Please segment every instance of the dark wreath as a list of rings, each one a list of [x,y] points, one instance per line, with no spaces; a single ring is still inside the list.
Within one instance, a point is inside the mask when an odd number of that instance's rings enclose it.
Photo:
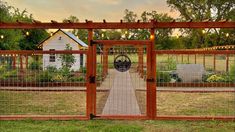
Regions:
[[[129,57],[126,55],[118,55],[114,60],[114,67],[117,71],[124,72],[130,69],[131,65],[131,61]]]

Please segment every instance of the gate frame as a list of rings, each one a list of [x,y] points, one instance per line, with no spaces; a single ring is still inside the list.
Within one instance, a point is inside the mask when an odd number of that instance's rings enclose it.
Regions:
[[[43,23],[36,21],[32,23],[26,23],[18,21],[16,23],[12,23],[0,22],[0,29],[56,29],[60,28],[67,29],[88,29],[88,40],[87,63],[87,95],[86,117],[82,116],[62,115],[55,116],[49,115],[16,115],[12,116],[8,115],[4,116],[0,115],[0,120],[16,120],[21,119],[30,118],[38,120],[45,119],[43,120],[54,119],[64,120],[75,119],[91,119],[92,116],[96,116],[96,84],[95,79],[96,71],[96,45],[93,45],[92,41],[93,35],[93,29],[150,29],[151,36],[150,37],[151,44],[147,46],[147,116],[116,116],[118,117],[112,116],[102,117],[100,118],[113,119],[165,119],[188,120],[209,120],[213,119],[224,120],[235,120],[235,116],[218,116],[214,117],[202,116],[163,116],[156,116],[156,71],[156,63],[154,46],[155,36],[154,32],[156,28],[235,28],[235,22],[222,21],[218,22],[212,22],[208,21],[202,22],[174,22],[176,21],[168,22],[158,22],[155,20],[151,20],[151,22],[123,22],[122,20],[119,22],[106,22],[105,20],[102,22],[96,22],[88,21],[81,23],[71,23],[73,22],[65,23],[59,23],[55,21],[50,21],[53,23]],[[94,63],[95,65],[91,65]]]

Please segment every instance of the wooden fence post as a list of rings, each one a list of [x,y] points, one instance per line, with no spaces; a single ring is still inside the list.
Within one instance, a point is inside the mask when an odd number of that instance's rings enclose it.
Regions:
[[[204,68],[206,68],[205,65],[205,54],[203,54],[203,64]]]
[[[88,29],[88,45],[87,62],[87,75],[86,73],[87,82],[86,86],[87,86],[86,98],[87,100],[86,113],[87,117],[94,115],[96,115],[96,48],[95,44],[92,43],[93,31],[92,29]],[[92,23],[91,21],[88,22]]]
[[[214,54],[213,63],[213,68],[215,72],[216,70],[216,54]]]
[[[16,54],[11,55],[13,56],[13,69],[16,69]]]
[[[226,57],[226,72],[230,71],[229,70],[229,54],[227,54]]]
[[[150,44],[152,45],[147,45],[147,115],[149,119],[155,119],[156,115],[156,57],[154,51],[155,34],[154,33],[155,29],[153,27],[150,31],[151,34],[150,39],[152,43]]]
[[[103,71],[103,77],[106,77],[108,73],[108,55],[109,47],[107,45],[103,45],[103,69],[102,67]]]

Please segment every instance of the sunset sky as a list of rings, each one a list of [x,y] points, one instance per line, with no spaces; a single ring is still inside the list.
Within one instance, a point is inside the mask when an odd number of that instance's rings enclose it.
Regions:
[[[131,10],[135,12],[139,15],[144,11],[150,11],[155,10],[159,13],[169,13],[169,15],[173,17],[177,17],[179,13],[175,11],[172,13],[170,6],[169,8],[165,0],[2,0],[9,4],[22,10],[27,9],[28,12],[33,14],[33,17],[38,20],[45,22],[52,20],[61,21],[71,15],[77,16],[81,22],[86,19],[96,21],[102,21],[104,18],[107,21],[118,21],[122,18],[124,14],[124,10],[127,9]]]

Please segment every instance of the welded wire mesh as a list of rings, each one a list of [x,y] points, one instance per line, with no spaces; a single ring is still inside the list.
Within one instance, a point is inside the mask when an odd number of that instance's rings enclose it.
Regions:
[[[140,51],[143,55],[144,53],[143,50],[138,50],[138,48],[130,46],[112,46],[102,51],[102,52],[97,60],[97,71],[99,71],[99,66],[101,67],[107,68],[107,74],[105,70],[103,73],[103,80],[99,84],[97,88],[98,92],[97,93],[97,114],[106,115],[137,115],[146,114],[141,110],[143,109],[140,103],[144,100],[145,97],[139,97],[136,92],[138,89],[145,91],[146,89],[146,85],[144,77],[144,73],[146,58],[144,54],[142,58],[138,57]],[[131,68],[124,72],[119,71],[115,69],[114,62],[120,55],[125,55],[130,59],[131,63]],[[139,63],[139,59],[142,59],[143,63]],[[98,99],[101,95],[103,98]],[[145,107],[147,106],[142,106]]]
[[[44,53],[42,52],[34,54],[32,50],[32,54],[15,53],[9,54],[5,54],[1,53],[0,60],[0,115],[85,115],[86,107],[86,54],[80,53],[60,53]]]
[[[234,74],[235,62],[234,54],[192,54],[156,54],[157,68],[157,115],[184,116],[235,116],[235,94],[234,83],[235,85]],[[229,59],[228,62],[225,60]]]

